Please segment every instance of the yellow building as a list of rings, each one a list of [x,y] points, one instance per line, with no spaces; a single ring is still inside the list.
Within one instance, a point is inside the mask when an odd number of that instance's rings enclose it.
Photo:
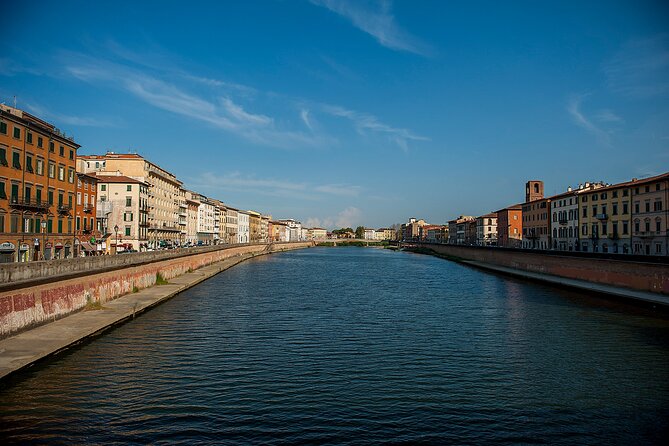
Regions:
[[[578,196],[579,240],[577,250],[584,252],[617,253],[631,253],[631,182],[627,182],[598,188],[593,190],[580,192]]]

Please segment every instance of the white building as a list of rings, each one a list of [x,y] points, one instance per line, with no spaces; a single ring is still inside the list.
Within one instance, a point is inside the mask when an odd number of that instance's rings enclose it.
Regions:
[[[200,196],[201,198],[200,206],[198,208],[198,227],[197,231],[198,243],[209,245],[214,243],[215,238],[213,237],[218,234],[215,229],[215,207],[205,196]]]
[[[477,245],[482,246],[497,246],[497,213],[490,213],[476,218],[476,226],[477,236],[476,234]]]
[[[284,224],[288,227],[288,241],[292,242],[295,241],[299,241],[303,240],[302,237],[302,223],[292,219],[286,219],[284,220],[280,220],[278,221]]]
[[[247,211],[237,210],[237,231],[238,243],[249,243],[250,239],[249,222],[249,215]]]

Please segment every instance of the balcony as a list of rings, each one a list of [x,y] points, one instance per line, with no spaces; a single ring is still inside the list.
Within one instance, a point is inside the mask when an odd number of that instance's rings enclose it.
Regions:
[[[69,214],[71,212],[72,208],[71,206],[67,205],[58,205],[57,210],[58,214],[65,215]]]
[[[558,221],[559,225],[567,225],[568,223],[568,219],[564,218],[560,218]]]
[[[94,210],[94,206],[92,205],[85,205],[83,208],[83,212],[89,214]]]
[[[10,206],[15,209],[39,213],[44,213],[48,212],[49,206],[48,202],[34,199],[32,200],[27,199],[23,199],[13,196],[10,200]]]
[[[599,220],[608,220],[608,214],[605,213],[595,214],[595,218]]]
[[[140,220],[139,225],[141,227],[148,227],[151,225],[147,222],[141,222]]]

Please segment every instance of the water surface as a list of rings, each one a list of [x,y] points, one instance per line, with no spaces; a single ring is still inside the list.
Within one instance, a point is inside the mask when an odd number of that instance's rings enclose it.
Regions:
[[[316,248],[256,258],[222,273],[86,345],[27,372],[0,389],[0,438],[6,442],[129,444],[133,443],[287,444],[302,443],[369,444],[383,443],[552,444],[658,444],[669,435],[669,320],[665,315],[583,294],[491,274],[429,256],[364,248]]]

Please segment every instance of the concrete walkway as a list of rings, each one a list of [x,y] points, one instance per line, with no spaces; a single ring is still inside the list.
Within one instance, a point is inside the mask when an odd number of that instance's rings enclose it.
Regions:
[[[155,306],[189,288],[249,258],[268,253],[267,251],[262,253],[240,255],[171,279],[167,285],[156,285],[105,303],[102,309],[82,311],[55,321],[18,334],[0,341],[0,380],[15,372],[31,366],[38,361],[54,355],[101,333]]]
[[[493,265],[486,263],[477,261],[461,260],[461,263],[489,270],[524,278],[583,290],[625,298],[644,301],[665,306],[669,306],[669,296],[661,294],[634,290],[610,285],[599,284],[581,280],[565,278],[551,275],[532,272],[511,268]]]

